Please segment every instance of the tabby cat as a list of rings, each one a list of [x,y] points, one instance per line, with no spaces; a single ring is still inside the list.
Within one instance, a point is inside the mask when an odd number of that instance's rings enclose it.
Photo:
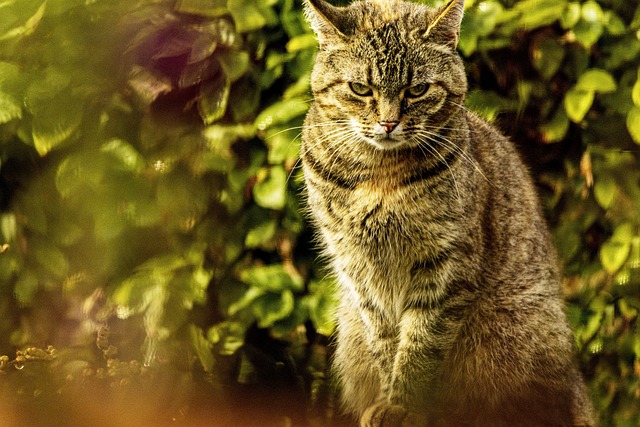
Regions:
[[[360,420],[361,426],[421,425],[430,426],[591,426],[595,424],[589,399],[574,360],[571,335],[561,297],[557,263],[531,179],[512,144],[488,124],[463,107],[467,84],[463,64],[456,52],[464,0],[453,0],[439,9],[405,1],[359,0],[346,7],[335,7],[322,0],[305,0],[306,15],[320,42],[311,81],[314,98],[304,124],[301,153],[309,211],[341,289],[334,365],[346,409]]]

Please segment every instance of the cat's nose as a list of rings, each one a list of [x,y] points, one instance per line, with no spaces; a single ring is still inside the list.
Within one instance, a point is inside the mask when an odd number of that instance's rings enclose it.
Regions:
[[[378,123],[385,128],[385,130],[388,134],[392,132],[399,123],[398,121],[382,121]]]

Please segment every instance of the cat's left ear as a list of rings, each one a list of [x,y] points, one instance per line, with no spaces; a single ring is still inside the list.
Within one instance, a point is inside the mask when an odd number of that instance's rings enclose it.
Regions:
[[[435,39],[439,43],[452,47],[454,49],[456,48],[459,40],[460,27],[464,11],[464,0],[450,0],[447,4],[439,9],[423,35],[423,38]]]
[[[314,31],[317,35],[321,47],[328,44],[334,45],[344,43],[348,37],[353,31],[355,24],[352,17],[348,12],[347,8],[333,6],[323,0],[305,0],[304,5],[304,9],[307,20]]]

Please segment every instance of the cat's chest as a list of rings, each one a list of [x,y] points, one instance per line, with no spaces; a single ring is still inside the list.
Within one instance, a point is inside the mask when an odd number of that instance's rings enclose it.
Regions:
[[[352,190],[337,197],[329,197],[326,201],[326,207],[335,222],[335,232],[346,239],[377,253],[388,251],[404,253],[411,247],[425,239],[424,230],[430,214],[433,210],[423,189],[415,187],[402,187],[391,181],[371,181],[362,184]]]

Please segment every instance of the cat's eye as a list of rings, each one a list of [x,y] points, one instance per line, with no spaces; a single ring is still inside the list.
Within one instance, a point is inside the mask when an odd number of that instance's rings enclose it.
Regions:
[[[353,93],[354,93],[359,96],[371,96],[373,93],[372,89],[368,86],[360,83],[354,82],[350,82],[349,86]]]
[[[429,84],[417,84],[408,88],[405,92],[406,96],[412,98],[420,97],[421,96],[425,94],[429,88]]]

